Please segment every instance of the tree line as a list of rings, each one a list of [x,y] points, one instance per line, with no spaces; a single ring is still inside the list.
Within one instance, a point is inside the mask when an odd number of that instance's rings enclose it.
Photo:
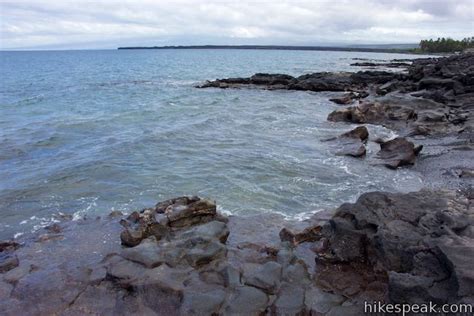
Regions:
[[[419,46],[415,51],[429,53],[446,53],[453,52],[462,51],[468,48],[474,48],[474,37],[468,37],[461,40],[455,40],[451,38],[446,38],[442,37],[444,38],[439,38],[435,40],[431,39],[427,40],[421,40]]]

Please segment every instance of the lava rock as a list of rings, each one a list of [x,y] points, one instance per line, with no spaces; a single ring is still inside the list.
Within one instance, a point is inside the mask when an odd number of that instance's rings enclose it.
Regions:
[[[404,138],[399,137],[394,139],[380,144],[380,150],[377,154],[377,157],[382,160],[384,165],[391,169],[395,169],[401,166],[408,165],[412,165],[415,163],[416,157],[422,149],[422,146],[415,146],[412,142],[408,141]]]

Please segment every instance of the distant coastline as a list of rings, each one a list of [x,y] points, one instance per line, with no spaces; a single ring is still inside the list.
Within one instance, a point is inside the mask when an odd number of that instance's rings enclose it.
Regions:
[[[118,50],[156,49],[228,49],[251,50],[288,50],[311,51],[336,51],[359,52],[393,53],[413,53],[414,44],[404,44],[397,47],[396,45],[379,45],[379,47],[373,47],[369,45],[366,47],[358,46],[360,47],[351,47],[315,46],[295,46],[273,45],[198,45],[180,46],[182,45],[174,46],[150,46],[118,47]]]

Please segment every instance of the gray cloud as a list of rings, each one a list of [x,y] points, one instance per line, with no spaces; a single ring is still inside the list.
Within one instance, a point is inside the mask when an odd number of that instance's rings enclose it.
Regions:
[[[423,38],[449,36],[457,38],[472,36],[474,28],[473,0],[440,1],[430,0],[394,0],[290,1],[271,2],[267,1],[157,1],[150,0],[100,1],[44,1],[31,1],[0,2],[0,49],[40,48],[113,48],[126,45],[220,44],[286,44],[301,45],[347,43],[414,43]]]

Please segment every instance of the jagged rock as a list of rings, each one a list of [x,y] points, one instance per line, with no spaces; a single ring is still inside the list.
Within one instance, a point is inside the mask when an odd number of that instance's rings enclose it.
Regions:
[[[259,73],[250,77],[250,83],[256,85],[287,85],[291,83],[295,78],[291,76],[283,74],[271,74]]]
[[[215,218],[217,214],[216,209],[216,205],[212,202],[204,199],[200,199],[187,205],[172,205],[167,208],[165,212],[168,218],[169,222],[169,226],[174,227],[184,227],[193,225],[199,223],[204,223],[209,221]]]
[[[368,84],[379,83],[384,83],[400,76],[391,72],[377,71],[361,71],[356,73],[343,72],[339,73],[322,72],[303,75],[296,78],[287,75],[277,74],[256,74],[249,78],[240,78],[218,79],[214,81],[209,81],[196,87],[203,88],[213,87],[220,88],[237,88],[247,86],[252,86],[267,89],[307,90],[312,91],[338,91],[359,90],[366,87]]]
[[[412,65],[410,63],[402,62],[386,62],[382,63],[364,62],[358,62],[350,64],[350,66],[367,67],[378,67],[397,68],[406,68]]]
[[[305,228],[302,232],[296,233],[291,231],[287,228],[284,228],[280,231],[279,236],[281,241],[285,241],[290,242],[295,245],[303,242],[316,241],[321,238],[321,226],[313,226]]]
[[[198,201],[200,200],[200,198],[195,196],[190,197],[186,196],[181,197],[175,198],[160,202],[155,205],[154,210],[157,213],[165,213],[167,208],[174,205],[175,206],[180,205],[185,206]]]
[[[363,142],[367,140],[368,136],[368,129],[364,126],[360,126],[348,132],[342,134],[336,138],[328,139],[329,140],[335,140],[335,143],[332,147],[336,148],[335,155],[345,155],[355,157],[360,157],[366,154],[366,149]]]
[[[144,210],[140,213],[136,212],[132,213],[122,224],[125,228],[120,237],[123,245],[133,247],[137,245],[144,239],[153,236],[158,240],[165,238],[171,233],[171,230],[209,222],[219,218],[216,209],[215,203],[198,197],[181,197],[158,203],[154,208]]]
[[[342,105],[346,105],[350,104],[354,102],[355,96],[353,93],[349,93],[342,95],[342,96],[329,99],[331,101],[337,104]]]
[[[378,103],[363,103],[358,106],[335,110],[328,115],[328,120],[338,122],[342,121],[360,124],[363,123],[367,123],[384,125],[389,127],[400,126],[406,126],[406,122],[416,120],[417,116],[414,110],[404,106]]]
[[[355,138],[359,139],[362,141],[364,141],[368,139],[369,133],[366,127],[364,126],[359,126],[350,131],[342,134],[340,137],[344,137]]]
[[[125,229],[121,234],[120,237],[122,244],[126,246],[133,247],[139,245],[141,241],[145,238],[145,233],[141,230],[134,231],[129,229]]]
[[[444,302],[457,300],[461,297],[468,297],[474,294],[474,281],[472,269],[468,268],[474,249],[474,243],[464,232],[474,224],[474,213],[467,199],[452,191],[435,191],[423,190],[418,192],[403,194],[396,194],[377,192],[363,194],[354,204],[344,203],[337,211],[334,217],[323,230],[329,241],[328,246],[318,257],[318,261],[329,270],[334,265],[342,265],[346,271],[354,271],[352,278],[356,275],[361,275],[364,270],[369,274],[387,273],[389,297],[392,301],[418,303],[423,301]],[[325,284],[329,287],[346,287],[348,282],[332,278]],[[326,271],[321,271],[318,278],[320,282],[332,275]],[[363,280],[351,284],[364,284]]]
[[[399,137],[394,139],[380,144],[381,150],[377,153],[377,157],[383,161],[383,164],[389,168],[395,169],[401,166],[414,164],[417,156],[421,150],[422,146],[415,146],[412,142],[408,141],[404,138]]]
[[[345,93],[337,97],[329,99],[331,101],[337,104],[342,105],[346,105],[352,103],[357,100],[359,100],[365,98],[369,96],[368,92],[364,90],[354,90],[347,93]]]

